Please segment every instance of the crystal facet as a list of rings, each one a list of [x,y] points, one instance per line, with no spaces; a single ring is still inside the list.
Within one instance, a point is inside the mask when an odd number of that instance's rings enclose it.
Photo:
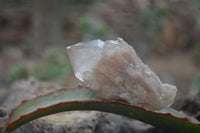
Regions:
[[[145,65],[137,55],[134,49],[129,45],[121,38],[116,39],[118,40],[108,40],[104,42],[100,40],[95,40],[87,42],[83,42],[67,47],[67,51],[69,55],[73,68],[76,77],[80,80],[86,85],[93,89],[96,94],[99,98],[108,100],[112,99],[125,101],[129,103],[136,104],[152,110],[159,110],[168,106],[172,104],[176,95],[177,87],[167,84],[162,84],[160,80],[156,74],[146,65]]]

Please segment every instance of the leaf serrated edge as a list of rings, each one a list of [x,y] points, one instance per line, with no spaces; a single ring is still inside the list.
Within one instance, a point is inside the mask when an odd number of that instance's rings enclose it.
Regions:
[[[127,107],[136,108],[143,111],[151,113],[155,115],[159,115],[169,117],[175,118],[180,120],[185,121],[191,124],[193,124],[199,126],[200,126],[200,124],[195,123],[190,121],[189,119],[185,117],[183,118],[175,116],[170,113],[164,113],[156,112],[149,110],[137,105],[125,103],[126,102],[121,102],[113,100],[106,101],[104,100],[94,100],[90,101],[78,101],[62,102],[46,107],[42,108],[38,108],[38,109],[30,113],[22,115],[17,119],[13,121],[8,123],[6,129],[9,131],[13,130],[17,127],[15,126],[19,126],[27,122],[26,121],[26,119],[32,120],[38,118],[47,114],[49,115],[56,112],[54,112],[50,113],[44,113],[52,110],[54,108],[63,107],[61,106],[68,105],[72,105],[77,104],[75,105],[93,104],[97,105],[98,104],[112,104],[121,105]],[[29,117],[31,117],[38,114],[38,116],[29,119]],[[82,110],[86,110],[84,109],[79,109]],[[71,111],[74,110],[73,108]],[[25,122],[22,121],[24,121],[25,119]],[[98,109],[97,111],[99,111]],[[59,112],[58,110],[57,112]]]
[[[66,88],[64,88],[58,89],[54,91],[52,91],[46,94],[37,96],[33,98],[28,99],[24,99],[21,103],[11,110],[10,115],[9,113],[9,118],[10,118],[15,110],[27,102],[31,100],[37,99],[41,97],[48,96],[57,92],[59,92],[69,90],[75,89],[80,88],[78,89],[89,88],[81,85],[76,86],[78,87]]]

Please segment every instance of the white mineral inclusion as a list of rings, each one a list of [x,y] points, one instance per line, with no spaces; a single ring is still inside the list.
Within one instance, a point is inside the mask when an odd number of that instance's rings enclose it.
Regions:
[[[98,98],[109,100],[112,99],[125,101],[129,103],[136,104],[152,110],[159,110],[166,107],[170,106],[173,102],[177,91],[176,87],[168,84],[162,84],[160,80],[157,76],[148,66],[143,63],[137,55],[134,49],[129,45],[122,39],[118,38],[117,40],[106,40],[108,41],[95,40],[87,42],[83,42],[67,47],[67,51],[69,55],[73,68],[76,77],[80,80],[86,85],[93,89]]]

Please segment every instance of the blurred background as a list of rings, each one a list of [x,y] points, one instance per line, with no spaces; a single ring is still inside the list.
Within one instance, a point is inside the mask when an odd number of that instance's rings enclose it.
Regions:
[[[77,82],[73,75],[72,70],[65,48],[69,45],[82,41],[97,39],[115,39],[120,36],[126,41],[133,46],[140,57],[147,64],[158,74],[163,82],[176,85],[178,89],[178,96],[176,102],[187,96],[190,91],[200,88],[200,73],[199,75],[200,66],[200,0],[109,0],[21,0],[0,0],[0,94],[7,90],[11,84],[17,81],[33,77],[40,81],[47,81],[55,83],[61,86],[73,86]]]

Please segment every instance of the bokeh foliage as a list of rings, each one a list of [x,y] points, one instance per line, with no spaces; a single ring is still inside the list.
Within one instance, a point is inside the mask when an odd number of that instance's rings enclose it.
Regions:
[[[54,81],[60,84],[64,84],[65,81],[64,80],[70,75],[72,71],[72,67],[68,56],[66,52],[62,52],[54,49],[48,49],[50,50],[45,51],[43,56],[40,60],[33,64],[29,64],[26,62],[20,62],[14,66],[10,69],[9,78],[9,80],[11,83],[21,79],[26,79],[30,77],[34,77],[39,80],[44,81]]]

